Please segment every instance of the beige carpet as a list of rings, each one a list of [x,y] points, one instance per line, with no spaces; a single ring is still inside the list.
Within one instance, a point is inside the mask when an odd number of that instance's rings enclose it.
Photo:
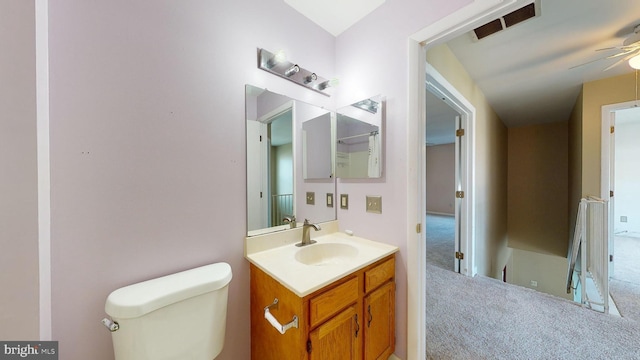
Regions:
[[[428,264],[427,269],[427,359],[640,359],[640,323],[612,315],[607,315],[583,308],[573,302],[485,277],[470,278]]]
[[[427,214],[426,219],[426,241],[427,263],[452,271],[454,270],[454,254],[455,250],[454,241],[455,233],[454,235],[455,218],[451,216]]]

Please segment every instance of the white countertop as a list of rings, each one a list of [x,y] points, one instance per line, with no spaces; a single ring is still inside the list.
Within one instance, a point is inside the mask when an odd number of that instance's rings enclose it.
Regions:
[[[303,297],[347,275],[365,267],[381,259],[398,251],[398,247],[373,241],[339,232],[334,232],[322,236],[312,237],[318,243],[301,247],[297,247],[291,243],[257,251],[250,251],[248,246],[245,256],[250,262],[271,276],[298,296]],[[342,259],[334,263],[319,265],[306,265],[296,260],[296,252],[324,243],[347,244],[357,249],[357,253],[346,260]]]

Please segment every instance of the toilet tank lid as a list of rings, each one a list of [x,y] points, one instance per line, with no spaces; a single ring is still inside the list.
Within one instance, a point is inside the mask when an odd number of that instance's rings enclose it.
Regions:
[[[113,318],[136,318],[163,307],[180,301],[222,288],[230,282],[232,277],[232,272],[229,264],[221,262],[200,267],[134,284],[117,289],[108,296],[105,306],[105,312]]]

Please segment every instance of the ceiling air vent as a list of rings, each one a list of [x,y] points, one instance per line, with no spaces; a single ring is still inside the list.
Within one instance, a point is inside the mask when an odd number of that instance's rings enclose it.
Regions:
[[[539,14],[539,1],[531,3],[502,17],[494,20],[473,30],[474,33],[477,40],[479,40],[507,28],[536,16]]]
[[[474,33],[475,33],[478,40],[502,30],[503,28],[500,18],[495,20],[490,22],[475,29],[474,28]]]

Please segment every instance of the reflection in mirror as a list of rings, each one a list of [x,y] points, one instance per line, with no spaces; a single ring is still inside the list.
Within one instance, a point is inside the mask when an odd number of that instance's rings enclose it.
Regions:
[[[321,222],[335,220],[336,212],[333,207],[329,208],[324,203],[306,204],[304,193],[311,191],[317,193],[318,199],[324,198],[324,193],[332,193],[336,190],[332,174],[333,169],[331,136],[322,143],[316,140],[325,137],[324,133],[328,130],[329,136],[335,132],[331,127],[332,113],[324,109],[311,105],[254,86],[246,85],[247,203],[247,235],[251,236],[290,228],[290,224],[283,219],[295,217],[302,223],[306,217],[313,222]],[[304,180],[302,161],[305,147],[319,156],[312,159],[314,165],[322,159],[329,158],[329,164],[318,168],[318,172],[329,171],[323,178]],[[316,166],[307,166],[307,170],[316,171]],[[329,119],[329,128],[325,129],[326,119]],[[306,145],[299,139],[304,138],[306,132]]]
[[[382,174],[382,154],[383,136],[382,132],[383,124],[383,105],[382,96],[378,96],[363,100],[338,110],[337,117],[336,177],[341,178],[380,178]]]
[[[303,167],[303,175],[304,179],[330,179],[334,177],[332,145],[335,142],[331,141],[333,136],[332,131],[332,113],[326,113],[322,115],[306,121],[302,123]]]

